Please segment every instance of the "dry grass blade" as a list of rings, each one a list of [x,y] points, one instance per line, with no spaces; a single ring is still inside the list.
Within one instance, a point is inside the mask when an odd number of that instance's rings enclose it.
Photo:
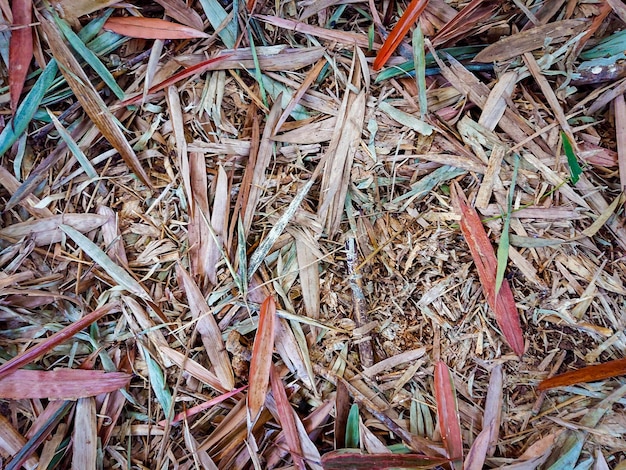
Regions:
[[[64,236],[64,232],[60,229],[60,225],[65,225],[70,226],[83,233],[87,233],[100,227],[107,221],[107,217],[95,214],[68,214],[31,220],[0,229],[0,237],[18,240],[23,237],[30,237],[37,246],[42,246],[60,242]]]
[[[105,315],[113,312],[119,310],[119,303],[109,303],[69,325],[35,346],[14,357],[3,364],[0,368],[0,380],[21,367],[32,362],[37,358],[48,351],[72,337],[77,333]]]
[[[244,386],[223,394],[185,411],[174,416],[169,422],[170,425],[174,425],[214,406],[236,395],[245,390],[249,386]],[[158,424],[163,427],[167,425],[168,420],[161,420]]]
[[[552,377],[541,382],[538,388],[541,390],[558,387],[571,385],[579,383],[597,381],[626,374],[626,359],[619,359],[606,362],[601,364],[589,366],[578,370],[568,372]]]
[[[31,29],[32,17],[32,0],[17,0],[12,3],[13,27],[9,44],[9,82],[11,110],[16,111],[17,107],[27,74],[33,53],[33,33]]]
[[[232,390],[235,384],[233,372],[228,354],[225,348],[220,329],[208,305],[199,288],[187,271],[178,265],[176,269],[182,285],[186,293],[190,310],[194,319],[197,323],[197,329],[215,372],[225,390]]]
[[[202,20],[199,14],[182,0],[156,0],[157,3],[164,7],[166,14],[177,21],[190,27],[201,32],[204,28]]]
[[[132,148],[123,134],[115,118],[91,83],[90,79],[83,70],[79,63],[63,40],[60,33],[52,21],[47,18],[45,11],[40,18],[42,28],[46,35],[49,44],[59,65],[61,71],[73,92],[87,114],[103,135],[119,153],[129,167],[143,183],[150,187],[152,186],[148,176]]]
[[[208,34],[193,28],[157,18],[136,17],[110,17],[104,25],[104,29],[110,31],[126,36],[144,39],[180,39],[203,38],[209,38]]]
[[[451,373],[447,365],[442,361],[438,361],[435,365],[434,385],[440,429],[442,438],[453,467],[462,468],[463,452],[463,446],[457,402],[456,394]]]
[[[269,381],[270,370],[272,365],[272,356],[274,345],[276,314],[276,305],[274,299],[269,295],[261,306],[257,331],[254,342],[250,364],[249,383],[249,387],[247,399],[247,416],[248,430],[252,429],[259,418],[266,398]]]
[[[439,458],[416,454],[364,454],[357,450],[350,450],[344,449],[342,450],[334,451],[324,454],[322,458],[322,462],[324,470],[342,470],[348,468],[357,470],[364,469],[376,469],[409,468],[417,470],[435,469],[449,462],[448,459]]]
[[[76,404],[74,420],[74,430],[72,438],[76,451],[72,454],[72,470],[82,470],[96,468],[98,453],[98,445],[96,423],[96,405],[94,399],[90,397],[88,398],[80,398]]]
[[[11,399],[29,399],[44,398],[62,400],[73,400],[84,397],[90,397],[114,391],[127,386],[131,378],[130,374],[115,372],[108,373],[103,371],[76,369],[57,369],[49,371],[43,371],[20,369],[4,375],[0,381],[0,398]]]
[[[0,415],[0,448],[5,456],[6,455],[12,456],[18,453],[23,448],[26,443],[26,439],[16,430],[8,419],[2,415]],[[23,463],[23,467],[28,470],[34,470],[38,468],[39,462],[35,456],[31,456]]]
[[[501,287],[496,294],[496,280],[497,262],[492,245],[486,234],[480,218],[474,209],[469,206],[465,197],[458,185],[454,183],[452,197],[454,203],[461,215],[461,230],[470,249],[487,302],[495,315],[496,321],[509,345],[520,358],[524,353],[524,340],[519,317],[511,289],[507,281],[504,279]]]

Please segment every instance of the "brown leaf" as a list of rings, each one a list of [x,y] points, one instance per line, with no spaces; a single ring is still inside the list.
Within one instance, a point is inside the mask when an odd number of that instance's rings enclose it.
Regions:
[[[327,453],[322,456],[322,463],[324,470],[337,470],[350,469],[379,470],[391,468],[409,468],[417,470],[433,469],[450,461],[447,459],[417,454],[364,454],[357,450],[347,449],[340,450]]]
[[[206,38],[210,36],[203,32],[193,28],[161,19],[155,18],[139,17],[132,16],[128,17],[112,17],[107,20],[103,29],[122,35],[136,38],[147,39],[179,39]]]
[[[41,371],[20,369],[5,375],[0,382],[0,398],[9,399],[29,399],[42,398],[64,400],[74,400],[78,398],[95,396],[100,394],[114,391],[124,387],[129,383],[132,375],[119,372],[108,373],[103,371],[76,369],[58,369],[50,371]]]
[[[617,376],[626,374],[626,359],[619,359],[600,364],[585,367],[581,369],[564,373],[547,379],[541,382],[538,386],[539,390],[545,390],[551,388],[571,385],[579,383],[601,380]]]
[[[435,366],[434,384],[440,428],[444,445],[448,453],[448,457],[452,460],[456,461],[462,461],[463,455],[463,443],[461,433],[457,402],[454,386],[451,374],[446,364],[442,361],[438,361]],[[462,468],[459,462],[458,468]],[[453,467],[455,466],[453,461],[452,463]]]
[[[249,390],[247,400],[248,429],[252,429],[260,414],[265,401],[269,381],[270,369],[272,365],[272,355],[274,346],[276,311],[276,305],[273,297],[268,296],[261,305],[259,316],[259,321],[253,347],[249,373]]]
[[[143,183],[152,188],[149,178],[132,148],[120,129],[116,120],[96,90],[78,62],[61,37],[60,33],[54,24],[46,18],[40,17],[41,25],[46,35],[51,49],[68,84],[73,91],[76,97],[91,120],[98,128],[103,135],[119,153],[128,166],[139,178]]]
[[[15,113],[33,54],[33,38],[30,24],[32,23],[32,0],[16,0],[12,1],[13,26],[9,43],[9,82],[11,108]]]
[[[465,196],[456,182],[452,187],[452,201],[461,215],[460,227],[471,252],[487,302],[494,312],[496,321],[509,345],[518,356],[522,356],[524,352],[524,340],[519,317],[511,289],[505,278],[496,296],[496,282],[497,260],[492,246],[476,210],[469,206]]]

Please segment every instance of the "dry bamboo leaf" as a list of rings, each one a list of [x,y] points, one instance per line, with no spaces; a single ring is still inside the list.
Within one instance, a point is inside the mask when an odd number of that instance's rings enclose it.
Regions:
[[[438,46],[449,42],[460,37],[466,36],[470,29],[474,28],[478,23],[493,14],[494,9],[496,8],[497,4],[482,5],[486,0],[473,0],[467,4],[451,19],[442,27],[432,39],[433,45]]]
[[[483,209],[487,207],[491,198],[494,185],[500,173],[503,158],[506,153],[506,148],[502,145],[496,145],[493,148],[489,158],[486,171],[485,170],[483,180],[480,185],[476,199],[475,206],[480,209]]]
[[[52,400],[74,400],[78,398],[95,396],[100,394],[114,391],[127,386],[131,378],[130,374],[115,372],[108,373],[103,371],[75,369],[57,369],[50,371],[44,371],[20,369],[4,375],[0,381],[0,398],[9,399],[23,399],[46,398]]]
[[[39,208],[38,205],[40,201],[37,197],[32,194],[28,194],[18,203],[23,207],[32,215],[40,218],[51,217],[54,215],[47,207]],[[4,166],[0,166],[0,184],[12,195],[16,193],[20,187],[20,183],[16,179]],[[9,210],[6,205],[4,210]]]
[[[25,236],[32,239],[36,246],[42,246],[60,242],[64,239],[64,232],[60,229],[60,225],[64,224],[72,227],[82,233],[86,233],[101,227],[108,219],[104,216],[93,214],[77,214],[67,214],[44,218],[31,220],[24,222],[11,225],[0,230],[0,237],[6,237],[18,240]]]
[[[503,378],[502,365],[498,364],[491,370],[484,408],[484,412],[482,424],[484,429],[489,429],[488,444],[487,454],[492,457],[495,452],[499,436],[499,432],[501,421],[503,397]]]
[[[225,390],[232,390],[234,387],[234,376],[229,357],[224,345],[222,334],[216,321],[206,301],[199,288],[189,273],[178,264],[176,268],[177,274],[186,293],[190,310],[193,318],[197,321],[197,330],[202,339],[203,344],[216,374]]]
[[[217,391],[223,393],[227,391],[215,374],[212,373],[203,366],[194,360],[186,356],[182,353],[169,347],[163,347],[158,351],[173,363],[184,370],[199,381],[211,387]]]
[[[33,32],[31,28],[32,18],[32,0],[17,0],[12,2],[13,27],[9,43],[9,77],[10,99],[11,109],[16,112],[19,100],[26,78],[33,53]]]
[[[497,42],[489,46],[477,54],[473,60],[475,62],[488,62],[503,61],[534,50],[543,47],[548,39],[553,43],[559,42],[574,36],[584,30],[588,25],[588,21],[580,19],[571,19],[567,20],[558,21],[536,27],[519,33],[504,37]]]
[[[395,468],[410,468],[414,470],[419,470],[434,469],[449,462],[448,459],[417,454],[363,454],[361,451],[352,449],[341,449],[343,450],[332,451],[327,453],[322,456],[322,462],[324,470],[338,470],[351,469],[358,470],[375,469],[379,470]]]
[[[623,132],[616,132],[616,140],[618,156],[618,164],[619,168],[620,184],[622,191],[626,191],[626,134]],[[626,125],[626,102],[623,94],[618,95],[614,101],[615,123],[616,129],[624,129]]]
[[[107,314],[119,310],[119,303],[114,302],[105,305],[87,315],[64,328],[38,344],[12,358],[0,366],[0,379],[15,371],[19,368],[34,361],[38,357],[70,338],[80,331]]]
[[[182,0],[156,0],[157,3],[164,7],[166,14],[177,21],[190,27],[200,31],[204,30],[202,19],[198,13],[189,6]]]
[[[13,456],[19,452],[25,445],[27,441],[12,425],[10,421],[4,416],[0,414],[0,449],[3,455]],[[34,470],[39,468],[39,461],[36,456],[31,456],[21,465],[28,470]]]
[[[106,206],[99,206],[97,209],[97,213],[106,219],[104,223],[101,227],[101,231],[103,238],[104,244],[107,248],[107,253],[113,261],[128,269],[128,260],[122,239],[117,214],[113,210]],[[75,224],[69,223],[65,223],[68,225],[75,226]]]
[[[147,39],[180,39],[203,38],[209,38],[208,34],[193,28],[161,19],[133,16],[128,17],[110,17],[104,25],[104,29],[118,34],[136,38]]]
[[[41,24],[62,73],[73,92],[87,114],[103,135],[119,153],[129,167],[147,187],[152,187],[148,176],[127,140],[120,129],[115,118],[91,83],[89,79],[63,39],[55,24],[46,17],[40,16]]]
[[[476,438],[473,443],[463,464],[463,469],[468,470],[483,470],[485,461],[490,444],[489,440],[494,423],[492,421],[489,426],[483,429]]]
[[[295,231],[296,249],[300,280],[302,288],[302,295],[307,316],[314,319],[319,319],[320,299],[320,285],[319,262],[321,258],[317,244],[311,234],[307,231]]]
[[[283,384],[281,379],[273,363],[270,368],[270,383],[276,406],[281,426],[283,430],[288,447],[294,463],[296,467],[302,470],[306,469],[302,455],[302,450],[298,433],[296,426],[296,419]]]
[[[492,131],[494,130],[504,113],[507,107],[507,99],[510,99],[519,77],[518,71],[508,71],[499,76],[496,83],[489,94],[484,106],[480,117],[478,123]]]
[[[463,457],[463,443],[461,435],[460,420],[458,411],[457,400],[450,370],[446,364],[442,361],[438,361],[435,365],[434,385],[439,421],[439,425],[442,435],[442,439],[445,446],[453,468],[461,468]]]
[[[89,397],[79,399],[76,404],[74,418],[74,429],[72,438],[74,449],[72,456],[72,470],[96,469],[98,450],[98,445],[96,425],[96,408],[94,398]]]
[[[190,218],[188,227],[189,249],[189,261],[193,277],[199,280],[199,284],[202,285],[202,281],[207,276],[207,272],[212,269],[211,265],[208,261],[208,256],[211,236],[206,226],[205,220],[209,220],[208,183],[205,158],[203,153],[194,151],[189,152],[189,166],[191,190],[193,200],[193,204],[190,209]]]
[[[185,420],[222,402],[236,395],[245,390],[248,386],[247,385],[242,387],[232,390],[216,397],[201,404],[188,409],[174,416],[169,423],[171,425],[177,424],[179,422]],[[163,420],[158,423],[159,426],[165,427],[169,420]]]
[[[269,382],[270,369],[272,365],[272,355],[274,347],[276,312],[276,305],[274,299],[269,295],[261,306],[259,317],[259,321],[253,347],[252,355],[250,363],[249,382],[249,387],[247,399],[247,416],[248,430],[252,429],[259,418],[265,401]]]
[[[452,186],[453,192],[453,202],[461,214],[461,229],[472,254],[483,290],[488,303],[495,315],[496,321],[509,345],[520,358],[524,353],[524,340],[516,305],[508,282],[504,280],[498,292],[496,292],[495,281],[497,262],[493,247],[486,234],[480,218],[474,209],[469,206],[463,193],[456,183]]]
[[[222,255],[225,241],[227,239],[228,221],[228,217],[230,205],[230,194],[228,188],[228,177],[222,165],[220,165],[215,183],[213,209],[211,216],[211,226],[214,232],[217,236],[217,240],[211,235],[208,241],[207,254],[207,275],[209,280],[213,285],[217,285],[217,266]]]
[[[171,362],[167,357],[163,357],[162,352],[168,348],[168,343],[164,335],[162,330],[155,327],[157,326],[148,313],[135,299],[129,296],[122,296],[124,304],[123,312],[129,324],[131,330],[139,337],[147,337],[153,345],[155,351],[162,355],[163,364],[167,367],[171,366]]]
[[[108,7],[120,1],[116,0],[52,0],[51,3],[57,12],[63,17],[73,22],[74,22],[80,17]]]
[[[618,359],[595,365],[585,367],[581,369],[568,372],[552,377],[541,382],[538,387],[540,391],[552,388],[571,385],[584,382],[589,382],[602,380],[626,374],[626,359]]]

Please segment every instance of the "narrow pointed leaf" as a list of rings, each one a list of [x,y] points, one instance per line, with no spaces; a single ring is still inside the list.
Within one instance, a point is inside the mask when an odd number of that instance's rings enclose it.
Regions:
[[[579,163],[575,153],[572,145],[566,133],[561,130],[561,136],[563,148],[566,155],[570,171],[571,180],[573,184],[577,183],[583,171]]]
[[[538,388],[542,390],[556,387],[573,385],[578,383],[602,380],[622,375],[626,375],[626,359],[619,359],[600,364],[585,367],[581,369],[564,373],[547,379],[541,382]]]
[[[360,432],[359,421],[360,421],[358,405],[355,403],[351,406],[346,423],[345,448],[359,448],[360,438]]]
[[[104,29],[122,35],[136,38],[147,39],[179,39],[206,38],[210,35],[196,29],[176,23],[156,18],[138,17],[133,16],[129,17],[110,17],[104,25]]]
[[[61,223],[58,227],[64,232],[95,262],[100,265],[119,286],[143,299],[150,300],[150,297],[145,290],[125,269],[114,262],[94,243],[81,233],[72,227]]]
[[[476,210],[469,206],[467,201],[459,186],[455,182],[452,186],[452,201],[461,215],[460,227],[472,255],[487,302],[494,313],[496,321],[509,345],[518,356],[522,356],[524,352],[524,340],[519,317],[511,289],[507,281],[504,279],[500,289],[496,295],[496,283],[495,279],[497,267],[497,260],[492,246]]]
[[[270,370],[272,363],[272,356],[274,345],[276,310],[276,305],[274,299],[269,295],[262,304],[260,309],[258,326],[253,346],[249,375],[249,387],[247,403],[248,429],[251,429],[258,418],[260,414],[266,398],[268,386]]]
[[[416,470],[434,469],[450,461],[447,459],[417,454],[364,454],[357,450],[351,449],[341,449],[343,450],[334,451],[327,453],[322,456],[322,465],[325,470],[342,470],[346,469],[361,470],[380,470],[392,468],[410,468]]]
[[[510,244],[509,239],[509,232],[514,194],[520,158],[516,155],[509,193],[507,200],[507,212],[505,217],[500,241],[498,246],[497,255],[496,285],[495,288],[497,296],[503,281],[507,264]]]
[[[412,0],[408,6],[404,13],[390,33],[384,43],[377,55],[373,65],[374,70],[380,70],[385,64],[412,26],[428,4],[428,0]]]
[[[0,368],[0,379],[6,376],[21,367],[32,362],[37,358],[68,339],[72,337],[77,333],[110,312],[115,309],[119,309],[119,303],[110,303],[100,308],[85,316],[79,320],[72,323],[43,341],[14,357],[5,363]]]
[[[104,371],[76,369],[57,369],[50,371],[42,371],[21,369],[10,373],[0,380],[0,398],[7,399],[32,399],[39,398],[73,400],[83,397],[87,397],[114,391],[124,387],[130,382],[131,374],[116,372],[108,373]]]
[[[33,38],[30,24],[32,23],[32,0],[14,0],[12,3],[13,27],[9,44],[9,81],[11,109],[15,111],[17,107],[33,54]]]
[[[225,393],[205,402],[195,406],[175,415],[170,422],[171,426],[177,423],[208,409],[236,395],[249,387],[245,386],[241,387]],[[167,425],[167,420],[161,420],[158,424],[163,427]]]
[[[440,428],[444,445],[448,453],[448,457],[452,460],[457,461],[462,461],[463,455],[463,446],[456,395],[452,377],[447,365],[442,361],[438,361],[435,368],[434,384]],[[460,462],[457,468],[461,468]]]

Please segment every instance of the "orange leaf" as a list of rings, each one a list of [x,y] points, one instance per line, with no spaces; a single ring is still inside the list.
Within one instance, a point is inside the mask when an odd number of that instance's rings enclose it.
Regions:
[[[147,39],[179,39],[206,38],[210,35],[196,29],[176,23],[156,18],[138,17],[130,16],[132,17],[112,17],[108,19],[104,25],[104,29],[122,35],[136,38]]]
[[[384,65],[400,43],[408,31],[428,4],[428,0],[412,0],[404,13],[390,33],[384,43],[377,55],[373,65],[374,70],[379,70]]]
[[[193,66],[187,68],[165,80],[149,88],[147,94],[152,94],[175,83],[192,75],[201,73],[212,64],[225,59],[231,56],[231,54],[225,54],[207,60]],[[140,100],[143,95],[140,93],[135,96],[125,100],[120,104],[123,106],[128,106],[135,103]]]
[[[119,372],[108,373],[104,371],[76,369],[58,369],[50,371],[42,371],[19,369],[5,376],[0,382],[0,398],[9,399],[29,399],[42,398],[64,400],[74,400],[78,398],[94,396],[114,391],[126,386],[132,375]]]
[[[32,0],[14,0],[12,3],[13,27],[9,44],[9,77],[10,99],[11,110],[15,111],[25,82],[28,70],[33,54],[33,40],[32,31],[30,25],[32,22]]]
[[[248,422],[248,427],[250,430],[258,418],[260,414],[266,398],[270,373],[270,369],[272,364],[272,355],[274,346],[276,307],[274,299],[269,295],[261,305],[259,316],[259,321],[253,347],[249,373],[249,390],[247,400]]]
[[[475,209],[469,206],[466,197],[456,183],[452,187],[452,200],[461,215],[460,227],[468,245],[478,272],[479,277],[485,296],[490,307],[494,312],[496,321],[509,345],[518,356],[522,356],[524,352],[524,340],[519,317],[511,289],[505,278],[496,296],[496,282],[497,260],[491,243],[485,231],[480,218]]]
[[[119,308],[119,303],[111,303],[100,308],[87,315],[54,334],[42,342],[18,355],[9,360],[0,367],[0,379],[2,379],[17,369],[33,361],[38,357],[70,338],[83,329],[99,319],[113,310]]]
[[[538,386],[539,390],[543,390],[556,387],[572,385],[577,383],[588,382],[605,379],[626,374],[626,359],[619,359],[600,364],[590,366],[577,370],[564,373],[547,379],[541,382]]]
[[[283,428],[285,437],[290,453],[297,468],[304,470],[306,469],[302,455],[302,450],[296,424],[293,413],[294,413],[288,398],[282,381],[273,364],[270,368],[270,381],[273,395],[275,400],[281,427]]]
[[[451,374],[446,364],[442,361],[438,361],[435,366],[434,384],[439,420],[439,425],[444,445],[448,453],[448,457],[453,460],[462,462],[463,454],[463,446],[455,390]]]

